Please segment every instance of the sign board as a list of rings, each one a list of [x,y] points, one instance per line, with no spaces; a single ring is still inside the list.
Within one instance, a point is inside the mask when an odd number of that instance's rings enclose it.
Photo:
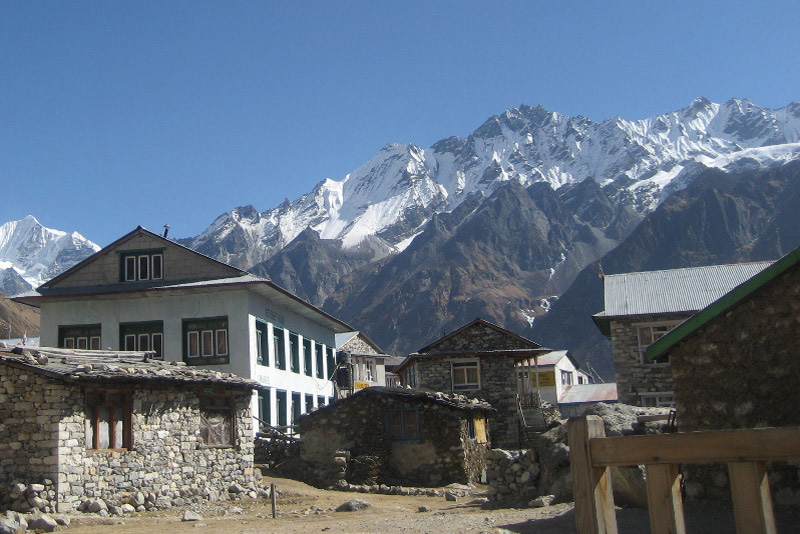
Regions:
[[[539,387],[552,387],[556,385],[555,376],[555,371],[549,371],[547,372],[542,372],[538,373],[539,379]],[[536,383],[535,372],[532,377],[532,385],[535,389]]]
[[[369,384],[368,382],[354,382],[354,383],[353,387],[354,391],[361,390],[366,388],[370,385]]]

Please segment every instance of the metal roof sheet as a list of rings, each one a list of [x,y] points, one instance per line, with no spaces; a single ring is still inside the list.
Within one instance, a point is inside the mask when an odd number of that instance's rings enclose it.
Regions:
[[[616,383],[603,383],[599,384],[588,384],[568,386],[562,393],[559,404],[576,404],[592,402],[616,402],[618,398]]]
[[[710,266],[606,275],[604,279],[604,316],[640,315],[679,312],[694,312],[703,308],[760,272],[774,262],[771,261]]]

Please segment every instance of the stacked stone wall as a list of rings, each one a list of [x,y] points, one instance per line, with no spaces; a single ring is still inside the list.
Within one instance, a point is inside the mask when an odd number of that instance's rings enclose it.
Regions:
[[[611,340],[619,402],[636,406],[641,405],[640,393],[673,391],[673,382],[669,363],[642,363],[639,347],[637,328],[634,324],[641,323],[668,321],[683,321],[692,314],[670,315],[668,318],[662,315],[638,316],[621,320],[617,319],[611,321]]]
[[[393,484],[427,486],[437,486],[453,483],[464,483],[477,481],[484,466],[483,455],[487,445],[475,443],[467,437],[468,427],[467,418],[472,416],[471,412],[446,407],[438,404],[391,397],[368,396],[364,395],[335,403],[333,407],[300,419],[300,430],[302,438],[301,456],[306,464],[303,468],[307,482],[320,486],[331,486],[340,481],[342,464],[346,462],[346,477],[349,482],[357,484]],[[412,442],[389,442],[385,428],[387,409],[418,409],[420,440]]]
[[[492,449],[486,453],[488,491],[487,495],[490,501],[505,505],[526,503],[538,495],[538,484],[540,469],[534,449],[513,451],[498,449]]]
[[[8,366],[0,366],[0,437],[0,492],[16,483],[39,484],[55,489],[45,491],[46,508],[70,512],[88,499],[101,499],[111,505],[123,504],[136,494],[145,493],[158,496],[156,508],[198,500],[216,500],[227,497],[232,483],[251,488],[255,484],[253,464],[253,431],[249,393],[238,392],[235,401],[235,438],[233,447],[223,448],[201,447],[199,440],[200,415],[198,390],[170,387],[148,388],[134,387],[132,391],[132,418],[133,450],[115,451],[88,451],[86,444],[86,424],[83,389]],[[0,493],[0,502],[7,505],[11,496]]]

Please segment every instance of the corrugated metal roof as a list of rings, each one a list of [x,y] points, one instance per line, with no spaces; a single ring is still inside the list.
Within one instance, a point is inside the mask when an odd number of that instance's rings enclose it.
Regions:
[[[588,384],[568,386],[562,393],[559,404],[576,404],[592,402],[613,402],[618,400],[616,383],[604,383],[600,384]]]
[[[605,316],[618,316],[681,312],[694,312],[703,308],[746,281],[773,263],[772,261],[688,268],[606,275],[604,281]]]

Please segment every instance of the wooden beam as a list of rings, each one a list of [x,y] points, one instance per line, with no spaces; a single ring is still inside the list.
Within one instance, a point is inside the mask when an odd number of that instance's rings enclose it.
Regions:
[[[777,533],[774,516],[765,462],[730,462],[728,466],[735,517],[738,534],[773,534]]]
[[[603,438],[605,433],[603,420],[596,416],[591,415],[570,419],[568,425],[568,437],[575,509],[577,534],[617,534],[617,529],[610,473],[607,467],[594,467],[589,446],[590,438]]]
[[[651,534],[686,534],[683,506],[681,495],[679,466],[675,464],[659,464],[645,466]]]
[[[663,464],[768,461],[775,460],[800,460],[800,428],[796,427],[748,429],[737,430],[694,432],[657,435],[613,437],[601,439],[592,439],[590,443],[592,461],[594,466],[613,466]]]

